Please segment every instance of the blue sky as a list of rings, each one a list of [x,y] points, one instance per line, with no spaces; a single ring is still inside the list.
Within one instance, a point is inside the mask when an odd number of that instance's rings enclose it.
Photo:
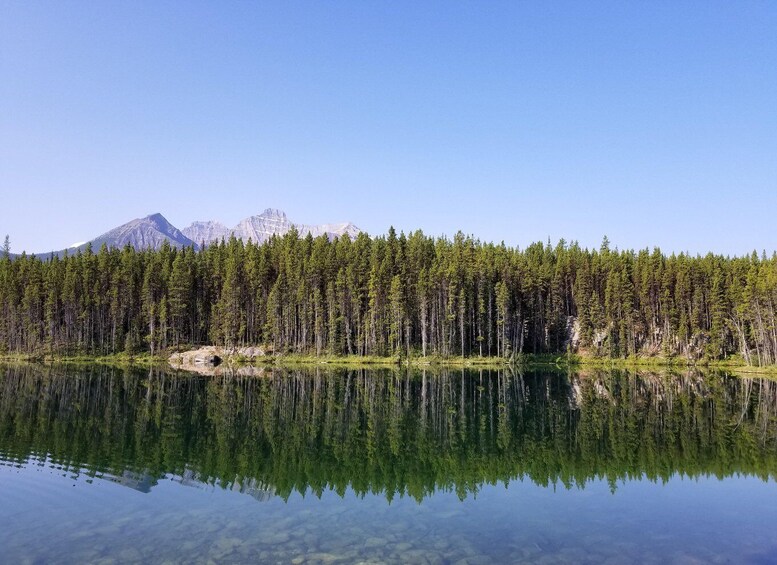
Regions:
[[[126,221],[159,211],[180,229],[197,219],[218,219],[229,225],[269,207],[282,208],[295,222],[314,223],[350,220],[374,235],[390,227],[451,235],[459,231],[521,247],[538,240],[577,240],[584,246],[598,246],[605,233],[618,248],[660,247],[666,251],[740,253],[777,247],[777,2],[278,2],[0,2],[0,236],[9,233],[14,251],[45,251],[88,239]]]

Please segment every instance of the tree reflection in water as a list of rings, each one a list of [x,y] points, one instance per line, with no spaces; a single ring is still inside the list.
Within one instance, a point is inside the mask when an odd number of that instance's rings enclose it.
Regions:
[[[141,372],[103,367],[43,367],[28,365],[4,367],[0,387],[0,459],[9,465],[40,458],[85,477],[100,476],[146,490],[170,474],[184,484],[243,490],[261,500],[275,494],[285,499],[294,491],[319,495],[325,491],[384,494],[388,500],[406,495],[421,501],[438,490],[454,491],[462,498],[476,494],[482,485],[528,478],[539,485],[582,489],[589,480],[605,478],[615,491],[619,481],[637,478],[664,481],[675,475],[727,477],[735,473],[773,479],[777,465],[777,381],[738,378],[716,373],[651,374],[620,371],[590,371],[569,374],[481,370],[427,371],[382,369],[268,370],[260,377],[229,375],[210,377],[156,370]]]

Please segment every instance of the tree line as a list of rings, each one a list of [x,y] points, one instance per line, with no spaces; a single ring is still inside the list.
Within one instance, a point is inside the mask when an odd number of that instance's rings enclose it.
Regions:
[[[391,229],[384,237],[301,238],[295,231],[258,245],[233,238],[200,250],[164,246],[158,250],[91,248],[63,258],[20,255],[12,258],[6,249],[0,261],[0,350],[13,353],[96,354],[158,352],[190,345],[215,344],[227,346],[264,345],[276,353],[395,356],[498,356],[572,352],[611,357],[639,355],[681,356],[693,359],[720,359],[738,354],[747,364],[762,365],[777,363],[777,254],[730,257],[611,249],[606,237],[599,249],[583,249],[576,243],[535,243],[524,249],[483,242],[459,233],[453,238],[432,238],[418,231],[406,236]]]

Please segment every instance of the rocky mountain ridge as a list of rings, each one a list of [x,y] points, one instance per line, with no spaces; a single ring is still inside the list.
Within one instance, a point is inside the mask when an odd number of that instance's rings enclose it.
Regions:
[[[137,249],[160,248],[166,240],[174,247],[184,247],[191,246],[195,243],[188,238],[159,213],[142,218],[133,220],[109,231],[75,249],[84,249],[87,245],[91,244],[93,250],[97,251],[104,243],[109,247],[124,248],[127,244]]]
[[[162,214],[158,213],[132,220],[105,233],[87,242],[62,250],[35,254],[39,257],[73,255],[90,247],[95,253],[104,245],[113,248],[122,248],[129,245],[137,249],[159,249],[166,240],[174,248],[191,247],[198,249],[202,246],[216,243],[233,235],[241,240],[262,243],[274,235],[281,236],[296,228],[301,238],[309,233],[316,237],[324,234],[331,239],[342,236],[355,237],[362,231],[351,222],[315,225],[293,224],[282,210],[266,209],[263,213],[244,219],[233,228],[229,228],[217,221],[198,221],[181,230],[172,225]]]
[[[345,235],[352,238],[357,236],[361,230],[353,224],[349,222],[315,225],[295,224],[291,222],[283,211],[269,208],[260,214],[244,219],[231,229],[218,222],[210,221],[197,221],[182,230],[184,235],[199,244],[208,244],[228,238],[232,235],[246,242],[250,240],[257,243],[262,243],[274,235],[282,236],[295,227],[301,237],[305,237],[308,233],[315,237],[325,235],[331,239]]]

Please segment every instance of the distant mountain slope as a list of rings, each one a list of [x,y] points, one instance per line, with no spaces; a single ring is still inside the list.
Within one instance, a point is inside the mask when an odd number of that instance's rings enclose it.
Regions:
[[[281,210],[267,209],[261,214],[246,218],[233,228],[229,228],[216,221],[196,221],[183,230],[179,230],[159,213],[136,219],[113,229],[87,242],[74,245],[66,249],[34,254],[42,258],[53,256],[62,257],[66,254],[73,255],[84,250],[90,245],[95,254],[104,244],[111,248],[122,248],[129,245],[137,249],[159,249],[166,240],[174,247],[196,247],[229,238],[232,234],[245,241],[251,240],[257,243],[262,243],[274,235],[284,235],[295,227],[302,238],[309,233],[316,237],[325,235],[331,239],[345,235],[353,239],[362,231],[350,222],[314,225],[293,224]],[[10,256],[15,258],[18,254]]]
[[[352,239],[358,236],[361,231],[359,228],[352,223],[348,222],[342,222],[344,223],[324,224],[317,226],[312,226],[298,225],[297,228],[301,234],[305,235],[308,231],[315,236],[327,234],[330,238],[346,235]],[[319,234],[314,231],[319,229]]]
[[[262,243],[274,235],[283,235],[289,232],[292,228],[296,228],[302,238],[309,233],[316,237],[325,235],[331,239],[335,237],[346,235],[352,238],[357,236],[361,230],[350,222],[315,225],[293,224],[282,210],[268,208],[263,213],[244,219],[236,226],[230,229],[218,222],[206,221],[195,222],[182,230],[184,235],[195,242],[208,244],[228,237],[233,234],[244,241],[252,240],[257,243]]]
[[[179,247],[197,246],[194,242],[171,224],[161,215],[157,213],[143,218],[136,219],[111,230],[84,244],[72,249],[74,251],[85,249],[87,245],[91,243],[93,251],[97,252],[104,243],[109,247],[122,248],[129,244],[137,249],[159,249],[166,240],[174,247]]]
[[[279,210],[271,209],[267,209],[261,214],[252,216],[241,221],[233,231],[236,237],[240,238],[246,241],[250,238],[254,242],[261,243],[267,240],[273,235],[283,235],[292,229],[293,225],[288,219],[285,213]]]
[[[229,238],[231,230],[219,222],[215,221],[197,221],[182,230],[182,234],[198,244],[202,244]]]
[[[135,219],[111,230],[87,242],[61,250],[34,254],[43,259],[53,256],[62,257],[66,254],[73,255],[85,250],[90,244],[94,253],[97,253],[104,243],[110,248],[122,248],[129,244],[136,249],[157,249],[161,247],[164,241],[168,241],[174,247],[179,247],[197,246],[194,242],[185,236],[160,214],[156,213],[143,218]]]

